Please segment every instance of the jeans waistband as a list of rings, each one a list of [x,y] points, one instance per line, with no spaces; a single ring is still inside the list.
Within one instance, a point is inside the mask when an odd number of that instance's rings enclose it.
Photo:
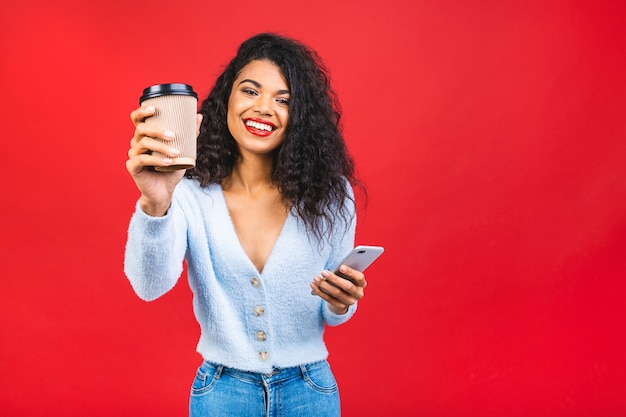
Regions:
[[[244,381],[253,382],[274,382],[281,381],[297,377],[306,377],[308,371],[316,367],[324,364],[327,361],[325,360],[315,362],[292,367],[282,368],[275,368],[270,372],[264,373],[245,371],[220,365],[206,360],[205,363],[215,368],[216,368],[216,377],[218,378],[222,375],[227,375]]]

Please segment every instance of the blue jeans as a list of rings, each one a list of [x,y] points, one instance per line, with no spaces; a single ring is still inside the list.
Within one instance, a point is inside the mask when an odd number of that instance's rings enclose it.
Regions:
[[[190,401],[190,417],[307,417],[311,416],[322,417],[340,417],[340,408],[339,393],[336,381],[327,360],[291,368],[279,369],[269,374],[263,374],[240,371],[205,361],[199,368],[191,388]]]

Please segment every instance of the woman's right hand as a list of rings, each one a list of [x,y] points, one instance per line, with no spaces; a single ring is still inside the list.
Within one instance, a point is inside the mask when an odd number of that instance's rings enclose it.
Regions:
[[[174,133],[150,127],[145,123],[145,119],[153,115],[156,110],[152,107],[140,107],[129,114],[136,127],[133,137],[130,142],[130,147],[126,164],[127,169],[141,193],[140,206],[144,212],[152,216],[161,216],[165,215],[170,206],[172,195],[176,186],[185,174],[185,170],[178,170],[169,172],[157,171],[153,168],[171,165],[173,158],[179,156],[180,151],[168,145],[174,138]],[[163,154],[157,156],[155,152]],[[199,115],[198,120],[202,120]]]

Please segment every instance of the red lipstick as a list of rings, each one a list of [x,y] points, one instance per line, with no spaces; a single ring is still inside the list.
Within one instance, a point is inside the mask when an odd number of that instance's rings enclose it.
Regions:
[[[277,127],[272,123],[266,120],[261,119],[257,118],[249,118],[244,120],[244,125],[247,131],[251,133],[258,136],[269,136]]]

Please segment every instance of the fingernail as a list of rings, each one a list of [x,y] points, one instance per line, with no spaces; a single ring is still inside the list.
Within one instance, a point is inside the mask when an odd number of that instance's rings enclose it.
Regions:
[[[173,160],[169,158],[165,158],[161,161],[165,164],[170,164],[174,161]]]
[[[169,131],[164,131],[163,135],[173,139],[175,138],[175,133],[171,131],[167,130]]]
[[[149,106],[145,108],[145,111],[150,112],[154,112],[155,110],[156,109],[152,106]]]
[[[175,156],[179,156],[181,152],[180,151],[180,150],[174,148],[170,148],[169,147],[168,152],[171,154]]]
[[[340,268],[340,272],[344,272],[343,273],[347,272],[347,267],[345,265],[341,265]]]
[[[329,271],[324,270],[324,272],[323,270],[321,274],[323,278],[323,279],[328,278],[330,275]]]

